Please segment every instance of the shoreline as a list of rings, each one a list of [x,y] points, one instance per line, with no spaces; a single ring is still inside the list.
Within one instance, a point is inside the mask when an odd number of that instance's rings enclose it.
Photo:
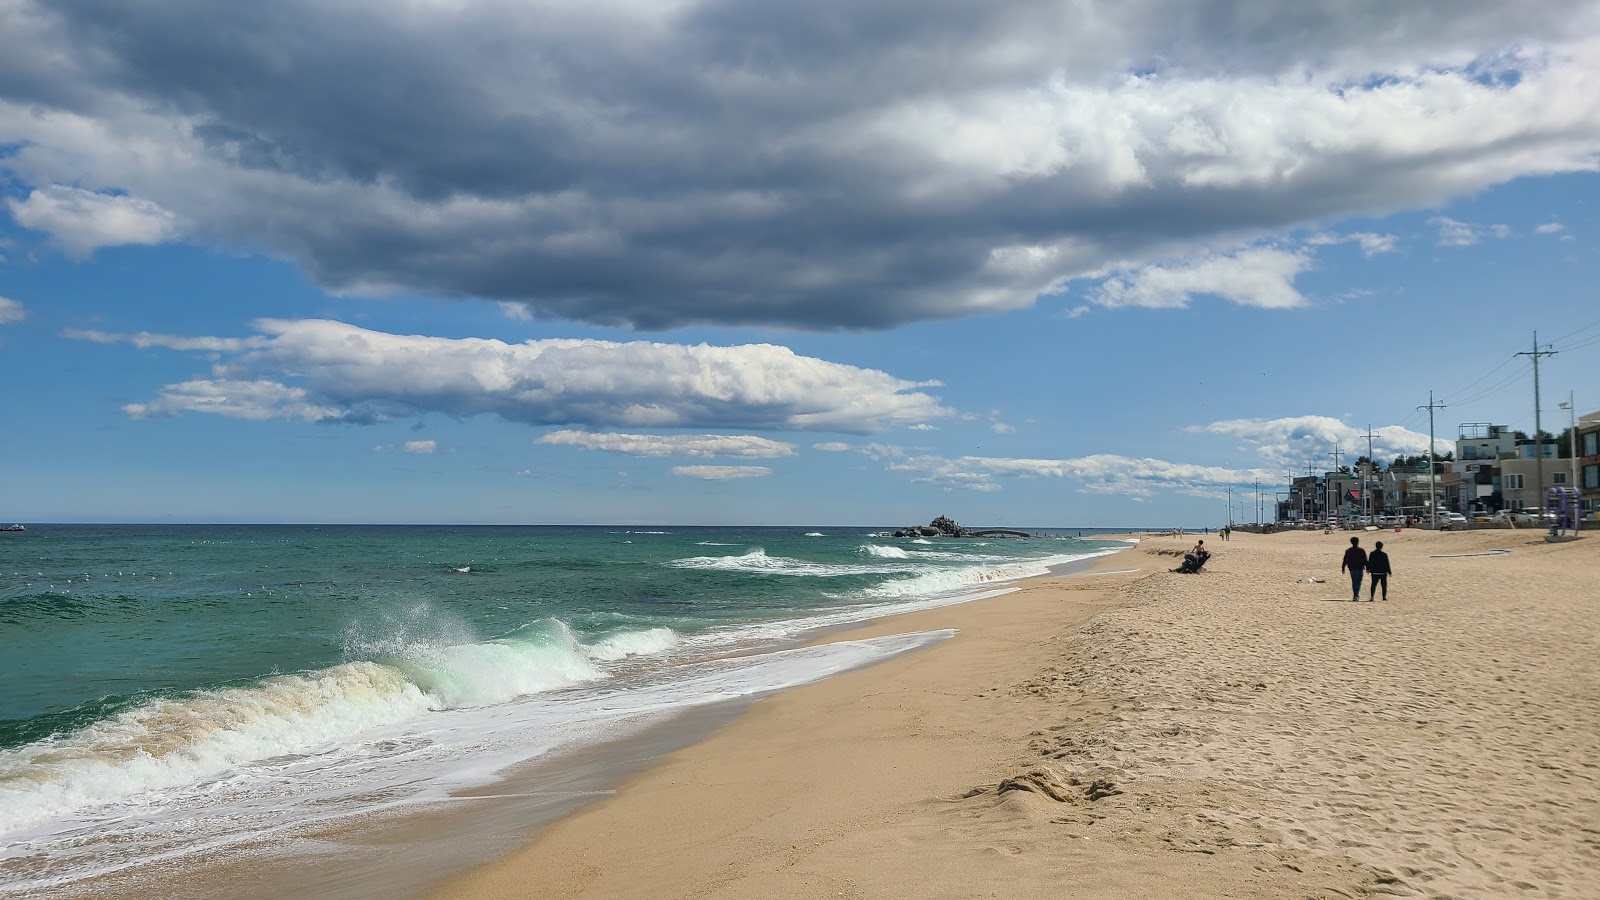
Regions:
[[[419,896],[527,844],[540,830],[618,790],[669,753],[691,747],[747,713],[752,705],[797,688],[786,688],[772,694],[743,697],[685,708],[658,720],[642,720],[611,739],[562,751],[497,775],[490,783],[454,793],[455,800],[420,810],[374,814],[365,821],[346,822],[289,836],[266,836],[229,849],[203,852],[165,864],[141,865],[47,890],[50,896],[77,897],[103,896],[168,898],[313,896],[330,900]],[[796,648],[938,629],[890,628],[886,623],[990,602],[1013,594],[1029,583],[1083,574],[1125,553],[1118,547],[1109,553],[1052,567],[1049,574],[997,584],[974,600],[815,629],[787,645]],[[921,647],[844,673],[869,670],[930,649]]]
[[[528,845],[436,888],[430,898],[862,897],[1087,896],[1345,897],[1366,895],[1578,898],[1600,896],[1600,766],[1592,757],[1600,711],[1599,540],[1550,545],[1522,533],[1357,533],[1365,545],[1384,539],[1396,564],[1389,602],[1351,604],[1337,564],[1350,533],[1239,534],[1215,547],[1202,576],[1168,574],[1173,557],[1198,537],[1158,537],[1096,561],[1104,571],[1137,564],[1139,573],[1031,579],[1003,597],[900,616],[876,628],[958,627],[961,633],[940,645],[766,698],[706,739],[663,757],[608,796],[540,830]]]
[[[987,649],[966,647],[969,632],[985,633],[984,620],[999,615],[1010,620],[1004,641],[1023,644],[1042,629],[1078,626],[1108,606],[1108,587],[1152,571],[1152,565],[1129,556],[1140,546],[1132,542],[1125,548],[1012,584],[1015,590],[973,601],[877,618],[840,632],[819,636],[813,643],[951,628],[958,632],[951,640],[763,698],[740,711],[719,729],[677,751],[655,758],[648,767],[622,780],[610,796],[543,826],[530,842],[495,861],[443,881],[420,896],[439,898],[569,896],[570,886],[562,882],[570,872],[569,843],[611,844],[606,833],[619,821],[629,823],[642,834],[683,826],[674,813],[646,826],[656,816],[640,816],[642,809],[679,810],[690,804],[669,798],[679,794],[696,794],[705,769],[737,769],[752,782],[765,782],[770,757],[750,758],[744,732],[788,731],[787,722],[813,719],[819,707],[838,713],[838,704],[854,705],[880,694],[875,685],[887,680],[916,683],[923,668],[946,669],[943,657],[956,652],[968,658]],[[871,750],[882,770],[926,773],[944,766],[949,754],[938,751],[897,756],[906,743],[921,743],[929,734],[919,729],[919,734]],[[806,755],[825,777],[803,784],[802,796],[826,784],[826,791],[846,791],[859,802],[865,785],[841,785],[829,770],[838,761],[824,738],[822,747],[811,746]],[[633,895],[608,883],[593,896],[677,896],[688,884],[668,888],[651,881]],[[989,757],[990,742],[972,734],[954,741],[953,755]],[[875,706],[842,726],[851,732],[868,720],[904,712]],[[707,826],[730,811],[716,803],[718,815],[700,821]],[[988,758],[983,765],[966,765],[970,775],[993,766]],[[1137,535],[1095,535],[1108,541]],[[783,759],[792,766],[797,755],[789,753]],[[990,722],[993,715],[979,713],[978,720]],[[887,790],[881,782],[875,789],[881,797]],[[729,761],[726,746],[738,747]],[[728,844],[726,850],[742,856],[738,848]],[[882,781],[870,773],[864,781]],[[658,860],[643,866],[655,870]]]

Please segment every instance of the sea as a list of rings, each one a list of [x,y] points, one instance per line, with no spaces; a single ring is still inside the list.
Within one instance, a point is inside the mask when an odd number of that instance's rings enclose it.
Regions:
[[[521,796],[568,784],[552,760],[579,761],[617,739],[712,706],[750,700],[937,643],[948,631],[851,640],[849,627],[883,616],[994,596],[1022,578],[1049,574],[1129,545],[1087,529],[1030,529],[1030,537],[893,539],[885,528],[819,527],[37,525],[0,539],[0,896],[69,893],[126,872],[171,871],[186,860],[311,851],[340,829],[489,796],[515,772],[544,772],[517,784]]]

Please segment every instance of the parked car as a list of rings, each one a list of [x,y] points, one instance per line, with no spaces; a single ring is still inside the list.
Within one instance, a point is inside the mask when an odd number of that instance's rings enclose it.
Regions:
[[[1508,522],[1519,527],[1547,527],[1555,523],[1556,517],[1554,513],[1531,510],[1500,510],[1491,517],[1491,521],[1502,523]]]
[[[1448,530],[1454,528],[1463,528],[1467,527],[1469,521],[1463,514],[1455,512],[1438,513],[1437,523],[1437,527],[1442,530]]]

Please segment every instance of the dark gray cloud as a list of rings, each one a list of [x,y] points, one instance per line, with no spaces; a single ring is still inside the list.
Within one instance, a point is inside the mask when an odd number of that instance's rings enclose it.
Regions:
[[[1188,254],[1234,250],[1258,237],[1324,219],[1430,204],[1521,175],[1593,168],[1600,147],[1599,20],[1593,2],[1184,2],[1176,0],[1071,3],[861,2],[513,3],[502,0],[219,3],[185,0],[0,0],[0,146],[17,146],[0,163],[24,188],[11,213],[72,251],[175,235],[289,255],[328,288],[378,292],[395,289],[526,303],[538,315],[652,329],[697,322],[867,328],[1020,307],[1070,282]],[[70,187],[126,200],[57,204]]]

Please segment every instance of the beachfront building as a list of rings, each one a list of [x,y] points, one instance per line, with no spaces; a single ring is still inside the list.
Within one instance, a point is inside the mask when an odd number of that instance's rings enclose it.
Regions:
[[[1589,515],[1600,511],[1600,410],[1580,418],[1577,423],[1579,464],[1580,468],[1579,488],[1582,496],[1582,507]]]
[[[1504,509],[1543,509],[1549,488],[1572,487],[1568,460],[1558,459],[1545,459],[1542,466],[1543,484],[1538,481],[1540,465],[1537,460],[1520,458],[1500,461],[1500,486]]]
[[[1492,461],[1517,455],[1517,440],[1510,426],[1485,423],[1464,423],[1459,426],[1455,455],[1456,460],[1465,462]]]
[[[1383,506],[1391,514],[1408,515],[1420,521],[1428,518],[1435,503],[1442,506],[1445,499],[1445,473],[1438,473],[1430,483],[1427,464],[1415,467],[1403,467],[1392,466],[1383,476]],[[1455,483],[1461,483],[1458,475]],[[1430,494],[1434,499],[1430,503]]]
[[[1321,521],[1324,517],[1325,492],[1320,489],[1320,479],[1313,475],[1292,477],[1288,497],[1280,506],[1279,521],[1283,523],[1301,521]]]

